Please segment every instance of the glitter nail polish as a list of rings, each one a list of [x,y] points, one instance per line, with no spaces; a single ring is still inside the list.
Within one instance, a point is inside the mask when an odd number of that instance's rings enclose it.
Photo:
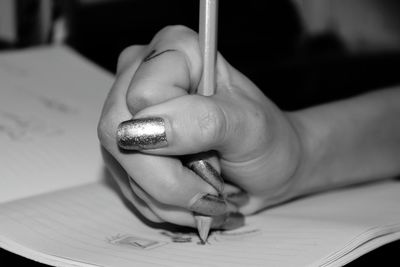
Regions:
[[[117,134],[117,142],[119,147],[123,149],[130,150],[142,150],[159,148],[164,147],[168,145],[166,134],[164,118],[156,117],[147,118],[135,119],[122,122],[118,127]]]

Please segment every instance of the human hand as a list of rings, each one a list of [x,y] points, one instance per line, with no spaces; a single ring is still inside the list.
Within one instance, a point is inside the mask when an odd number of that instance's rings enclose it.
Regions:
[[[301,163],[301,139],[297,133],[295,124],[290,115],[281,111],[248,79],[230,65],[220,54],[217,58],[216,94],[208,97],[190,94],[196,90],[201,78],[202,63],[197,34],[185,27],[175,26],[165,28],[158,33],[148,46],[133,46],[126,49],[119,57],[116,80],[106,100],[98,127],[98,135],[103,148],[105,162],[126,196],[147,219],[156,222],[169,222],[180,225],[195,227],[192,211],[224,219],[215,221],[213,228],[223,228],[228,221],[226,217],[238,211],[244,214],[250,214],[264,208],[281,202],[296,196],[296,173]],[[210,163],[223,177],[226,183],[222,198],[215,189],[182,164],[181,157],[213,150],[218,153],[219,159],[210,159]],[[244,195],[240,192],[245,192],[249,200],[239,205],[234,199]],[[121,123],[122,127],[118,132],[119,148],[117,141],[117,129]],[[232,215],[231,226],[234,221],[240,216]],[[128,143],[122,143],[125,137]]]

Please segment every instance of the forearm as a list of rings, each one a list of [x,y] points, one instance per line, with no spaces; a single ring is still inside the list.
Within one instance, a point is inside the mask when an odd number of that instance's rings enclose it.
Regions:
[[[374,92],[346,100],[310,108],[289,114],[296,124],[303,146],[303,160],[296,174],[298,182],[296,188],[301,194],[329,189],[341,186],[391,177],[400,174],[400,88]]]

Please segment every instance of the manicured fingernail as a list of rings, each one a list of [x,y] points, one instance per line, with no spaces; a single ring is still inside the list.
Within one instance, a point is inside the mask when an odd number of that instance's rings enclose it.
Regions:
[[[236,212],[232,212],[222,216],[214,217],[213,220],[212,228],[216,229],[229,230],[237,229],[238,228],[244,226],[245,222],[245,217],[242,213]]]
[[[159,117],[153,117],[149,118],[135,119],[122,122],[118,127],[117,134],[117,142],[120,148],[128,150],[141,150],[159,148],[167,146],[168,144],[166,136],[165,123],[163,119]]]
[[[189,203],[189,209],[193,211],[202,215],[216,216],[219,215],[226,213],[227,209],[227,205],[224,199],[220,197],[205,193],[199,193],[193,197]]]
[[[234,204],[239,207],[244,205],[249,201],[249,197],[247,193],[243,191],[239,191],[239,192],[230,193],[225,195],[226,200]]]
[[[212,165],[208,162],[204,160],[194,160],[187,163],[188,167],[205,181],[215,188],[219,194],[222,194],[224,186],[224,182],[221,176],[220,175]]]

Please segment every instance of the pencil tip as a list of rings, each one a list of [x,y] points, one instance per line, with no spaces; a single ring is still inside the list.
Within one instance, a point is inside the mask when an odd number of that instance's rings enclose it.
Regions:
[[[201,242],[203,245],[206,243],[211,226],[212,222],[212,217],[208,216],[202,216],[196,215],[198,216],[195,216],[197,228]]]

